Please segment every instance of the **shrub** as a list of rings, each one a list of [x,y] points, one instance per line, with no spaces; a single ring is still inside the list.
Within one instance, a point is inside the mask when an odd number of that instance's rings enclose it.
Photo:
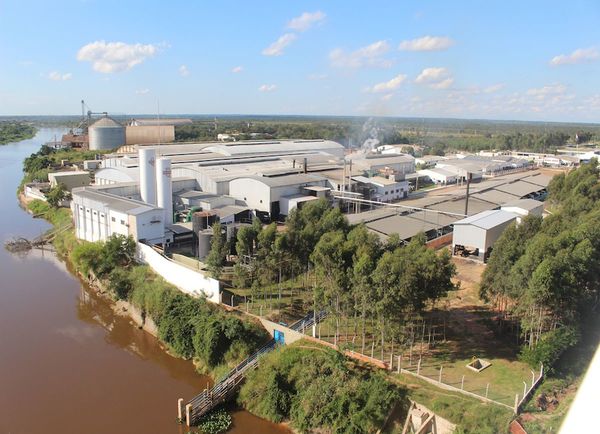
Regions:
[[[540,340],[534,348],[530,348],[526,346],[523,347],[519,356],[520,360],[535,368],[539,367],[541,362],[545,367],[550,368],[561,355],[566,350],[576,344],[579,338],[579,334],[573,327],[563,327],[543,334]]]
[[[114,268],[110,273],[108,277],[109,283],[109,288],[118,299],[124,300],[128,299],[129,295],[133,288],[133,283],[131,279],[130,274],[127,270],[120,268]]]

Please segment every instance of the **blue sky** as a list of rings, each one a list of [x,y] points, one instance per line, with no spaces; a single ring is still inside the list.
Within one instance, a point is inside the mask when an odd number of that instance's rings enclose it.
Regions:
[[[127,114],[156,112],[159,100],[161,113],[360,115],[410,116],[599,122],[600,109],[600,2],[596,1],[319,1],[114,1],[108,0],[52,1],[0,0],[0,114],[77,114],[82,97],[93,110]]]

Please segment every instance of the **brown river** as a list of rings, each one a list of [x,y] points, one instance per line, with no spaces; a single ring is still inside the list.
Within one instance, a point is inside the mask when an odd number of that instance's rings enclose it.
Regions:
[[[185,434],[190,430],[176,423],[177,398],[189,399],[206,387],[209,378],[196,374],[191,363],[169,356],[152,336],[136,328],[125,318],[115,315],[109,304],[90,290],[67,270],[66,265],[49,252],[33,251],[24,256],[11,255],[1,247],[0,252],[0,434]],[[50,227],[45,221],[33,218],[18,206],[15,192],[22,176],[22,160],[55,135],[61,135],[61,130],[42,129],[34,139],[0,146],[0,243],[15,236],[35,237]],[[271,423],[232,407],[233,425],[231,433],[267,434],[290,433],[285,427]]]

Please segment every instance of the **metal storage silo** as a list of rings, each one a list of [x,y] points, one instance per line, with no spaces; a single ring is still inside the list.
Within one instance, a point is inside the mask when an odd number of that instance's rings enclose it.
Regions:
[[[171,177],[171,160],[166,158],[160,158],[156,160],[156,171],[157,193],[157,206],[163,208],[165,211],[165,225],[171,225],[173,224],[172,184]]]
[[[156,198],[156,172],[155,168],[156,160],[156,153],[154,149],[148,148],[139,149],[138,157],[140,180],[140,191],[142,200],[147,203],[154,205],[157,203]]]
[[[125,127],[110,117],[106,116],[99,119],[89,127],[89,150],[108,150],[116,148],[125,144]]]
[[[205,258],[209,255],[211,248],[211,243],[213,234],[212,229],[209,229],[198,232],[198,258],[201,260]]]

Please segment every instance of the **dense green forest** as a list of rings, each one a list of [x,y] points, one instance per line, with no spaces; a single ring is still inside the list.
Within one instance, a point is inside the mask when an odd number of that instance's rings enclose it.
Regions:
[[[215,119],[195,119],[193,124],[176,127],[176,141],[205,141],[216,140],[218,134],[230,134],[237,140],[256,139],[328,139],[336,141],[348,147],[359,147],[368,139],[376,139],[382,144],[407,144],[416,145],[416,154],[442,154],[449,151],[510,150],[526,150],[550,153],[568,144],[583,144],[600,140],[600,126],[580,124],[536,123],[440,119],[367,118],[289,117],[271,118],[267,117],[249,118],[226,117]]]
[[[600,309],[600,280],[598,273],[600,266],[600,188],[598,162],[594,161],[566,174],[561,174],[554,177],[549,186],[548,204],[551,215],[543,220],[534,216],[525,218],[522,224],[508,227],[496,244],[482,278],[480,294],[484,299],[494,302],[507,320],[517,321],[523,342],[521,357],[533,366],[539,366],[540,362],[549,367],[559,358],[564,351],[577,343],[583,335],[591,333],[584,324],[597,317]]]
[[[234,284],[240,287],[251,287],[254,297],[258,299],[263,291],[280,281],[307,273],[311,275],[310,296],[316,310],[326,309],[332,313],[336,323],[335,340],[339,336],[341,324],[352,318],[360,328],[362,352],[364,348],[366,329],[376,329],[382,349],[389,340],[400,343],[409,339],[408,327],[412,330],[412,322],[426,308],[456,288],[451,281],[455,271],[448,251],[437,252],[425,246],[425,236],[418,236],[405,246],[397,237],[391,237],[385,245],[363,225],[349,226],[345,217],[338,208],[331,208],[324,198],[291,212],[286,221],[286,230],[278,233],[275,222],[263,228],[257,219],[252,226],[240,228],[234,250],[244,259],[234,266]],[[212,250],[206,262],[217,278],[228,248],[224,250],[219,228],[214,231]]]
[[[19,122],[13,121],[0,121],[0,145],[23,140],[31,138],[35,135],[36,131],[35,127],[28,123]]]

